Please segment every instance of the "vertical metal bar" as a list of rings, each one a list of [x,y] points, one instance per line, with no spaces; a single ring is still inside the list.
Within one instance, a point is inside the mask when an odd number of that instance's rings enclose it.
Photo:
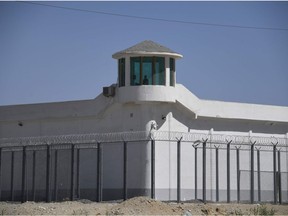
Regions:
[[[78,147],[77,152],[77,169],[76,167],[77,171],[77,187],[76,185],[77,189],[77,198],[80,198],[80,150]]]
[[[123,146],[123,200],[127,200],[127,142],[124,141]]]
[[[34,149],[33,153],[33,157],[32,172],[32,200],[35,201],[35,196],[36,198],[35,193],[35,185],[36,169],[36,152]]]
[[[101,202],[102,200],[102,153],[101,144],[99,141],[97,144],[97,202]]]
[[[47,147],[46,158],[46,202],[50,202],[50,169],[51,153],[50,146],[48,143]]]
[[[203,182],[203,202],[206,203],[206,144],[207,140],[203,142],[203,180],[202,178]]]
[[[227,203],[230,203],[230,146],[231,142],[230,140],[227,144]]]
[[[155,140],[151,139],[151,198],[154,199],[155,197]]]
[[[71,147],[71,183],[70,187],[71,185],[70,192],[70,200],[73,201],[74,199],[74,169],[75,153],[75,144],[72,144]]]
[[[22,180],[21,195],[21,202],[24,203],[25,201],[25,194],[26,178],[26,146],[23,146],[22,155]]]
[[[236,151],[236,161],[237,165],[236,163],[237,168],[236,166],[237,172],[237,201],[239,204],[240,200],[240,160],[239,153],[239,149],[237,146]]]
[[[11,154],[11,178],[10,193],[11,201],[14,201],[14,151],[12,151]]]
[[[256,143],[251,144],[251,151],[250,149],[251,157],[251,161],[250,176],[250,202],[253,203],[254,203],[254,145]]]
[[[279,204],[282,204],[282,194],[281,179],[281,161],[280,154],[280,150],[278,150],[278,187],[279,191],[278,189],[279,193]]]
[[[219,149],[217,146],[215,150],[216,150],[216,202],[220,201],[219,200]]]
[[[177,141],[177,202],[179,203],[181,200],[181,139]]]
[[[2,148],[0,148],[0,201],[2,201]]]
[[[274,204],[277,204],[277,187],[276,172],[276,146],[274,143],[273,148],[273,176],[274,192]]]
[[[29,192],[28,181],[27,176],[28,178],[28,172],[27,157],[27,151],[26,153],[26,166],[25,171],[26,169],[25,173],[26,172],[25,178],[25,182],[26,194],[26,201],[29,201]]]
[[[56,148],[55,153],[55,157],[54,172],[54,200],[57,201],[58,197],[58,186],[57,182],[58,174],[58,151]]]
[[[198,191],[197,186],[197,147],[195,147],[195,200],[197,200],[198,199],[197,194],[197,189]]]
[[[260,161],[260,149],[257,149],[257,176],[258,184],[257,182],[258,186],[258,202],[261,202],[261,176]]]

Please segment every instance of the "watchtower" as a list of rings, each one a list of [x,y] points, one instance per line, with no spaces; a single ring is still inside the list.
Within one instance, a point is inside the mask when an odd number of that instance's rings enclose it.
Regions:
[[[146,40],[131,47],[113,54],[112,57],[118,60],[118,86],[119,102],[141,102],[150,101],[171,102],[175,102],[176,65],[175,60],[183,57],[182,55],[172,50],[152,41]]]

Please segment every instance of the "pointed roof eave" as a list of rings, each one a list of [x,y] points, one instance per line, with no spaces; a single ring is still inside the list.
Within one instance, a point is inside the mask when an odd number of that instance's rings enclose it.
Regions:
[[[154,42],[153,41],[145,40],[133,46],[121,51],[117,52],[111,56],[114,57],[112,58],[118,59],[124,56],[128,55],[132,56],[139,55],[157,55],[155,56],[163,55],[161,56],[166,55],[171,56],[175,58],[180,58],[184,57],[180,54],[168,48]]]

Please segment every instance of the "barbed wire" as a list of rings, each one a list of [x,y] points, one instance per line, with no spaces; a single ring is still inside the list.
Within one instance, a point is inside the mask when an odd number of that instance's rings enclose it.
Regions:
[[[0,139],[0,147],[25,146],[50,145],[65,144],[95,144],[99,142],[101,143],[122,142],[144,141],[148,141],[152,139],[158,141],[170,141],[177,142],[181,138],[182,142],[192,142],[198,141],[202,142],[206,139],[208,145],[216,144],[223,145],[227,145],[228,141],[232,145],[241,145],[249,147],[253,142],[257,146],[265,147],[270,147],[276,144],[279,147],[288,147],[288,141],[285,135],[280,135],[276,136],[271,134],[272,135],[261,136],[257,135],[251,136],[235,134],[222,134],[204,133],[188,132],[166,131],[156,131],[156,130],[149,133],[146,131],[130,131],[126,132],[104,133],[77,134],[67,135],[52,136],[30,137],[6,138]]]
[[[206,133],[184,132],[177,132],[159,131],[155,131],[153,136],[156,137],[153,139],[158,140],[177,141],[177,138],[183,137],[181,141],[188,142],[193,142],[198,140],[202,141],[208,139],[208,142],[216,143],[221,144],[226,144],[231,141],[231,144],[238,145],[252,145],[250,144],[256,142],[255,145],[274,145],[271,143],[279,143],[276,145],[286,147],[288,147],[287,138],[283,137],[286,135],[284,135],[277,137],[276,136],[271,134],[270,136],[261,136],[257,135],[253,136],[234,134],[236,135],[226,134],[212,134]]]

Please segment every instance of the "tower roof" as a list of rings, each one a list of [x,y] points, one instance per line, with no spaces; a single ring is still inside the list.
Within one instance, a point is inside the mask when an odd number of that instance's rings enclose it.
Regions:
[[[118,59],[125,55],[129,54],[136,55],[168,55],[172,56],[176,58],[180,58],[184,57],[180,54],[172,50],[171,49],[154,42],[150,40],[145,40],[133,46],[121,51],[117,52],[111,56],[114,57],[112,58]]]

